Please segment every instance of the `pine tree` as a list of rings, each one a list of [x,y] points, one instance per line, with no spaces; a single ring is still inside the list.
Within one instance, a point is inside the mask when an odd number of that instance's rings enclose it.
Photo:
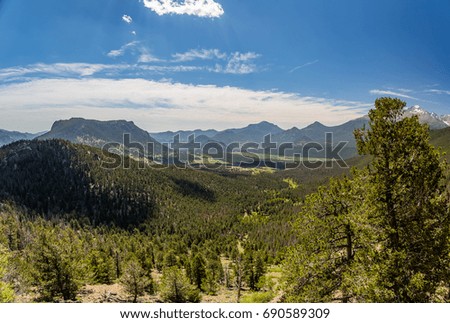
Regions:
[[[86,269],[81,241],[72,230],[66,227],[57,227],[53,228],[42,225],[36,227],[36,231],[37,237],[33,244],[29,245],[27,253],[29,258],[29,263],[34,286],[35,284],[44,299],[51,301],[58,297],[66,301],[71,300],[75,300],[79,289],[84,282],[86,277]]]
[[[175,267],[165,268],[163,274],[159,288],[162,299],[167,302],[180,303],[190,302],[193,303],[199,302],[201,298],[199,290],[193,285],[189,281],[182,271],[182,270],[174,266]]]
[[[193,284],[197,286],[198,289],[202,290],[201,286],[203,280],[206,276],[205,261],[204,257],[199,253],[192,258],[192,261],[190,267],[190,276],[191,274]]]
[[[331,179],[329,185],[320,187],[318,191],[307,197],[299,217],[294,224],[294,229],[297,234],[298,243],[289,250],[284,266],[284,273],[286,296],[286,300],[292,302],[324,302],[339,301],[346,302],[358,296],[356,290],[367,287],[367,276],[361,268],[361,263],[367,261],[367,254],[371,241],[371,230],[368,226],[367,214],[364,205],[363,196],[369,192],[364,187],[364,175],[358,172],[353,180],[347,178],[339,179]]]
[[[379,249],[377,263],[379,275],[378,284],[385,292],[375,300],[395,302],[428,302],[439,285],[449,277],[449,255],[448,240],[450,224],[448,206],[448,199],[445,186],[445,166],[438,151],[429,142],[429,130],[427,125],[420,125],[417,116],[403,119],[403,110],[407,103],[397,99],[382,98],[375,101],[375,108],[369,112],[370,121],[368,130],[363,129],[356,132],[358,149],[361,154],[368,154],[374,157],[369,168],[369,181],[374,188],[375,196],[369,196],[374,208],[372,216],[374,224],[380,230],[382,239],[377,242]]]
[[[209,295],[216,295],[218,290],[219,290],[219,284],[218,284],[216,275],[214,271],[208,268],[205,273],[205,276],[202,281],[201,287],[204,292]]]
[[[144,292],[148,290],[153,291],[153,282],[151,277],[149,277],[145,271],[136,259],[129,260],[129,262],[124,271],[123,275],[120,280],[123,285],[125,289],[132,297],[135,304],[139,296],[144,295]]]
[[[178,261],[174,251],[172,250],[170,250],[165,254],[163,262],[164,266],[165,267],[170,268],[168,267],[178,266]]]
[[[244,274],[245,276],[244,269],[243,258],[243,254],[238,250],[234,256],[233,257],[233,264],[232,266],[235,286],[237,290],[236,302],[239,303],[241,298],[242,288],[244,280]]]
[[[383,98],[376,101],[374,110],[370,110],[370,130],[362,129],[355,132],[360,153],[372,155],[371,163],[364,171],[353,171],[353,179],[332,179],[327,187],[323,187],[306,198],[302,211],[294,226],[299,243],[289,250],[284,266],[286,301],[306,302],[345,301],[410,302],[428,302],[437,299],[438,291],[448,289],[449,273],[449,240],[450,220],[444,172],[445,166],[438,151],[430,145],[428,127],[420,124],[417,117],[403,118],[404,102],[397,99]]]
[[[243,265],[244,275],[245,281],[247,285],[251,290],[255,291],[259,289],[258,286],[259,281],[265,272],[265,267],[264,262],[260,253],[256,253],[250,250],[244,253]]]
[[[107,254],[103,251],[94,249],[91,252],[88,257],[90,271],[92,272],[92,278],[94,283],[103,284],[112,284],[114,280],[115,270],[114,259]]]
[[[6,276],[8,269],[8,259],[10,255],[8,253],[5,249],[0,246],[0,303],[4,303],[13,302],[14,300],[14,293],[13,286],[6,280]]]

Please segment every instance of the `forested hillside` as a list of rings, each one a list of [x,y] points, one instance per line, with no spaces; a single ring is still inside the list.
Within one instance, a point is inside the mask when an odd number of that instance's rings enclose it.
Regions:
[[[189,284],[197,283],[197,289],[210,294],[221,285],[234,289],[236,276],[232,271],[236,269],[242,286],[256,290],[263,266],[280,263],[283,258],[285,248],[295,241],[290,224],[298,210],[301,199],[333,174],[346,173],[347,169],[300,169],[283,172],[246,170],[238,169],[202,170],[148,167],[141,169],[137,161],[128,158],[129,168],[106,169],[101,165],[112,156],[96,148],[58,140],[20,141],[0,149],[0,182],[2,243],[9,264],[4,266],[9,273],[14,272],[14,279],[5,274],[10,287],[18,296],[36,293],[36,300],[75,300],[81,287],[88,283],[110,284],[126,279],[126,268],[137,272],[150,283],[154,274],[161,273],[180,279],[188,278]],[[192,259],[196,259],[200,271],[195,278],[189,274]],[[250,278],[254,260],[258,262],[259,277]],[[225,280],[222,264],[229,264],[229,275]],[[43,259],[52,259],[46,268],[41,267]],[[208,273],[208,266],[212,266],[220,272]],[[67,273],[54,272],[62,267]],[[243,264],[244,258],[247,267],[245,276]]]

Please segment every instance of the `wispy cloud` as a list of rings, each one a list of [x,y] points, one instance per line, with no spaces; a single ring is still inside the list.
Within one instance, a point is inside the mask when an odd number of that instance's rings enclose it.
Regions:
[[[114,70],[123,69],[122,65],[89,64],[87,63],[66,63],[44,64],[40,63],[38,64],[34,64],[23,67],[22,66],[0,69],[0,80],[8,80],[26,76],[31,77],[38,75],[43,76],[76,77],[83,77],[90,76],[105,70]]]
[[[389,88],[389,90],[402,92],[403,93],[413,93],[414,91],[414,90],[403,88]]]
[[[119,57],[124,55],[128,50],[136,48],[136,46],[140,43],[137,41],[132,41],[134,42],[130,42],[120,47],[121,48],[114,50],[112,50],[106,55],[113,58]]]
[[[297,66],[290,70],[289,73],[292,73],[298,70],[308,66],[313,65],[319,62],[319,60],[313,60],[315,61],[308,62],[304,64]]]
[[[111,64],[69,63],[61,63],[45,64],[41,63],[0,69],[0,80],[6,82],[21,82],[29,78],[40,77],[90,77],[94,76],[123,77],[148,77],[156,74],[161,75],[168,73],[184,73],[198,71],[213,73],[236,74],[247,74],[257,72],[258,68],[253,60],[261,56],[257,53],[251,52],[244,53],[236,52],[230,54],[222,52],[217,49],[207,49],[191,50],[185,53],[179,53],[173,55],[167,59],[161,58],[152,54],[148,48],[138,41],[134,41],[124,45],[120,48],[109,52],[106,56],[115,59],[131,53],[134,61],[129,63]],[[193,62],[196,60],[200,62]]]
[[[123,15],[122,18],[122,20],[128,24],[131,24],[133,20],[131,16],[127,15]]]
[[[173,14],[180,15],[191,15],[201,17],[213,18],[217,18],[223,15],[224,11],[221,5],[217,2],[213,0],[184,0],[180,1],[172,0],[143,0],[144,6],[153,11],[159,15]]]
[[[382,90],[376,89],[372,89],[374,90],[370,90],[370,94],[375,95],[381,95],[392,96],[409,99],[415,100],[422,101],[421,99],[411,96],[405,93],[400,91]]]
[[[216,73],[233,74],[248,74],[257,72],[258,68],[254,61],[262,55],[252,52],[239,52],[227,53],[217,49],[192,49],[182,53],[176,53],[167,58],[160,58],[151,54],[148,48],[143,45],[138,41],[134,41],[124,45],[119,49],[110,51],[107,55],[112,58],[123,56],[128,52],[138,56],[137,63],[164,63],[168,68],[175,64],[191,62],[196,67],[195,70],[202,70]],[[204,61],[210,61],[209,63]]]
[[[213,60],[217,63],[212,67],[206,67],[206,70],[217,73],[234,74],[248,74],[256,72],[258,70],[256,65],[253,61],[261,56],[261,55],[254,52],[250,52],[240,53],[242,52],[225,53],[217,49],[191,49],[188,52],[172,54],[173,62],[185,62],[199,60]]]
[[[97,78],[75,79],[38,79],[22,83],[3,84],[0,88],[0,109],[2,116],[0,120],[0,128],[13,128],[17,130],[38,131],[49,128],[54,120],[77,116],[102,120],[121,119],[133,120],[141,127],[150,131],[160,131],[170,129],[207,128],[213,127],[219,129],[242,126],[264,120],[272,121],[285,128],[305,126],[317,120],[330,125],[335,125],[365,114],[371,105],[359,102],[353,102],[301,96],[296,93],[289,93],[277,91],[256,91],[242,88],[225,86],[184,84],[167,81],[152,81],[141,79],[122,79],[118,80]]]
[[[425,92],[430,93],[442,95],[450,95],[450,91],[448,90],[432,89],[428,90]]]
[[[64,78],[68,77],[71,78],[75,77],[79,78],[90,77],[112,77],[116,78],[131,77],[145,77],[162,76],[173,73],[204,72],[227,73],[242,74],[252,72],[249,70],[245,71],[243,66],[241,71],[231,71],[221,66],[216,67],[212,66],[164,63],[166,62],[149,54],[143,53],[138,58],[139,64],[99,64],[77,63],[36,64],[20,67],[15,67],[0,69],[0,81],[7,83],[28,81],[37,78],[44,78],[53,77]]]
[[[248,74],[253,73],[257,71],[257,67],[253,62],[253,60],[261,56],[257,53],[251,52],[244,53],[236,52],[229,57],[227,64],[223,67],[217,64],[213,71],[220,73],[233,74]]]
[[[106,55],[112,58],[115,58],[123,56],[128,52],[130,52],[138,56],[137,61],[140,63],[147,63],[162,62],[163,60],[151,54],[149,49],[142,44],[142,43],[138,41],[134,41],[128,43],[124,45],[119,49],[115,50],[112,50]]]
[[[198,60],[207,60],[218,59],[223,60],[227,58],[228,56],[227,54],[222,52],[218,49],[192,49],[188,51],[183,53],[177,53],[173,55],[172,56],[174,61],[177,62],[184,62]]]

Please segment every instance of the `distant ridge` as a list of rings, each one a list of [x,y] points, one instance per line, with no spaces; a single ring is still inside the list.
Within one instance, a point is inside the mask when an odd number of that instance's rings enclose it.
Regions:
[[[14,131],[9,131],[0,129],[0,147],[11,143],[16,141],[25,140],[29,140],[33,139],[37,136],[40,134],[37,134],[25,133]]]
[[[255,124],[251,124],[243,128],[229,129],[219,132],[210,139],[215,141],[220,142],[227,144],[234,142],[244,143],[247,142],[261,142],[265,135],[269,134],[274,135],[283,132],[283,129],[272,123],[265,121]]]
[[[123,143],[123,134],[128,133],[132,142],[138,142],[145,146],[149,143],[154,143],[155,153],[159,154],[162,150],[161,143],[170,145],[176,135],[180,135],[180,141],[186,142],[191,135],[195,135],[196,140],[202,145],[213,142],[225,145],[232,143],[238,143],[242,144],[252,142],[259,144],[263,142],[266,135],[270,134],[272,141],[278,144],[285,143],[292,143],[296,152],[306,143],[311,142],[325,144],[325,133],[332,133],[334,144],[343,141],[348,143],[342,153],[342,157],[347,158],[357,155],[356,144],[353,133],[355,129],[368,125],[368,117],[364,116],[336,126],[327,126],[317,121],[303,128],[295,127],[285,130],[274,124],[267,121],[251,124],[242,128],[235,128],[219,131],[212,129],[204,130],[198,129],[190,131],[170,131],[154,133],[150,133],[138,127],[131,121],[121,120],[105,121],[91,120],[80,118],[72,118],[68,120],[60,120],[55,122],[50,131],[36,138],[40,140],[49,139],[63,139],[75,143],[79,143],[101,148],[105,144],[111,142]],[[429,125],[431,130],[444,129],[450,127],[450,115],[439,116],[416,105],[404,110],[404,117],[418,116],[420,122]],[[32,134],[0,130],[0,146],[19,140],[30,140],[37,136]],[[320,153],[315,157],[321,157]]]
[[[438,116],[437,114],[429,112],[417,105],[406,109],[405,108],[404,115],[405,117],[418,116],[420,122],[424,124],[428,124],[432,130],[443,129],[450,125],[450,115],[442,116]]]
[[[38,137],[37,140],[56,139],[62,139],[67,140],[73,143],[78,143],[101,148],[107,143],[118,143],[122,144],[124,140],[123,138],[124,134],[130,134],[130,141],[140,143],[146,147],[148,143],[153,143],[155,148],[155,152],[161,152],[161,144],[156,140],[150,136],[148,132],[138,127],[131,121],[120,120],[106,121],[91,120],[80,118],[72,118],[68,120],[59,120],[54,123],[50,131]]]

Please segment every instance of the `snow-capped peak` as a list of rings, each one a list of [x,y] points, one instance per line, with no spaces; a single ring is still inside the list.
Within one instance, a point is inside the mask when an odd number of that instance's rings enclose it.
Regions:
[[[429,125],[431,129],[438,129],[445,128],[450,126],[450,121],[447,116],[440,116],[433,112],[429,112],[418,105],[416,105],[409,108],[404,108],[404,116],[406,117],[416,115],[414,116],[418,116],[420,122],[425,123]]]
[[[420,115],[428,113],[428,112],[423,109],[418,105],[415,105],[410,108],[406,108],[405,111],[408,112],[415,114]]]

